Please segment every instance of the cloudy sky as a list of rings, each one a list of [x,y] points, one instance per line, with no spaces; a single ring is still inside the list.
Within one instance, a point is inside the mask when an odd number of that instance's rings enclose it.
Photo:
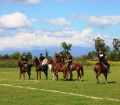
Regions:
[[[99,36],[100,37],[104,39],[107,45],[111,47],[113,38],[117,38],[120,39],[120,0],[0,0],[0,54],[13,52],[16,51],[29,51],[33,52],[33,53],[38,51],[38,53],[42,52],[44,53],[46,48],[48,51],[52,53],[57,52],[60,50],[60,46],[61,42],[65,42],[70,43],[74,46],[72,46],[72,51],[73,55],[77,55],[86,54],[88,50],[89,51],[94,50],[94,44],[93,39]]]

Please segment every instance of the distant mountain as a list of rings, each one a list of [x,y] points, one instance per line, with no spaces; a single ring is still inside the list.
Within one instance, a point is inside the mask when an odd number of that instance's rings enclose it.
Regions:
[[[63,50],[61,47],[47,47],[45,48],[37,48],[30,50],[20,50],[10,49],[2,51],[0,51],[0,53],[1,55],[6,54],[11,54],[15,52],[22,52],[20,53],[27,52],[31,52],[33,56],[40,56],[40,53],[43,53],[44,56],[47,49],[49,55],[52,56],[53,56],[56,51],[57,53]],[[72,46],[72,47],[71,51],[70,51],[73,56],[79,56],[88,54],[88,52],[95,50],[94,47],[86,47]]]

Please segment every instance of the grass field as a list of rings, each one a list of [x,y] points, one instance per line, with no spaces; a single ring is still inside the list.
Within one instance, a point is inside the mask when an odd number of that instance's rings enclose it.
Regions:
[[[95,74],[94,73],[91,66],[85,66],[84,69],[85,74],[83,78],[82,77],[83,81],[81,82],[76,81],[76,72],[74,72],[74,80],[72,81],[63,81],[62,78],[62,73],[59,73],[59,80],[54,82],[51,78],[51,74],[49,72],[49,80],[45,80],[44,75],[43,73],[42,75],[42,79],[40,80],[36,80],[36,73],[34,68],[32,68],[32,71],[31,80],[28,80],[27,74],[26,76],[26,80],[19,80],[19,69],[17,68],[1,68],[0,71],[0,105],[120,105],[120,66],[115,66],[111,67],[111,72],[108,76],[108,84],[104,84],[105,81],[103,75],[100,75],[100,84],[96,84]]]

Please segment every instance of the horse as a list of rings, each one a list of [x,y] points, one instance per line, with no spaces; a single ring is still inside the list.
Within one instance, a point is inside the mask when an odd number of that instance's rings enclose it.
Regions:
[[[52,78],[54,81],[55,77],[53,70],[53,67],[51,63],[49,63],[53,61],[52,60],[50,57],[46,58],[42,61],[43,66],[44,65],[48,65],[48,71],[49,69],[52,75]]]
[[[33,65],[34,64],[28,64],[27,67],[20,61],[17,61],[17,67],[20,67],[20,80],[21,78],[22,73],[25,81],[25,73],[26,71],[29,77],[30,80],[31,73],[31,69]]]
[[[48,65],[44,64],[46,65],[42,65],[42,62],[41,64],[36,56],[34,56],[33,61],[34,62],[37,74],[37,81],[38,79],[38,72],[41,80],[41,72],[45,72],[44,73],[46,77],[46,81],[48,78]]]
[[[85,76],[84,75],[83,65],[82,64],[74,63],[75,64],[71,64],[70,67],[70,71],[68,71],[70,75],[70,80],[74,79],[73,78],[73,76],[72,72],[76,70],[77,74],[77,80],[79,81],[80,80],[81,82],[81,76]]]
[[[60,58],[56,53],[54,57],[52,61],[51,59],[52,62],[51,62],[53,69],[54,75],[56,78],[57,81],[58,79],[58,72],[63,72],[63,79],[66,80],[67,69],[66,65]]]
[[[107,66],[105,64],[98,62],[100,63],[96,63],[94,66],[93,70],[94,70],[96,74],[96,78],[98,85],[99,83],[99,79],[98,78],[100,74],[103,74],[105,78],[105,82],[107,85],[107,80],[108,70]]]

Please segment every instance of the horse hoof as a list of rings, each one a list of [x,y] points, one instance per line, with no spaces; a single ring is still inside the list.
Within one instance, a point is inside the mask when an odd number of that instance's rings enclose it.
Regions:
[[[108,82],[105,83],[108,84]]]

